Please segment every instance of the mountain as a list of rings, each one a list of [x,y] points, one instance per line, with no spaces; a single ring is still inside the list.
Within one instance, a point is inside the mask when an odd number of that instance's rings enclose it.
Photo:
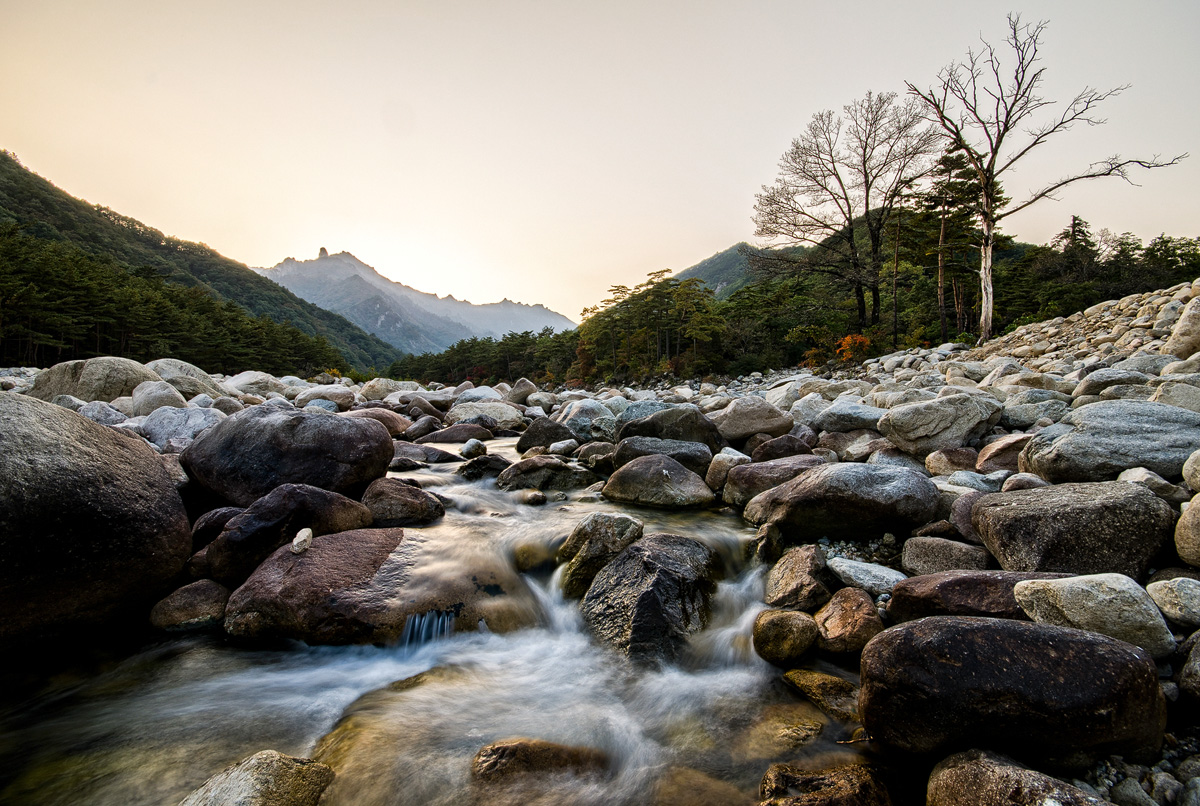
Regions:
[[[416,354],[441,352],[456,342],[473,337],[501,337],[508,332],[540,331],[548,327],[557,332],[574,328],[575,324],[565,317],[540,305],[528,305],[505,300],[497,303],[473,304],[450,296],[440,297],[385,278],[373,268],[346,252],[330,255],[324,248],[314,260],[297,260],[290,257],[273,267],[254,270],[312,303],[340,314],[363,329],[405,352]]]
[[[726,299],[750,282],[747,257],[740,250],[747,244],[739,243],[704,260],[676,274],[675,278],[681,280],[699,278],[713,291],[718,299]]]

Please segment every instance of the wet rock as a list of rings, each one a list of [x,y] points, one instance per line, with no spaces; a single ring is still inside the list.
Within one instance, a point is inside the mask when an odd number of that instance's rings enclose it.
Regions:
[[[189,476],[201,486],[234,504],[247,506],[283,483],[307,484],[336,492],[356,496],[373,480],[385,474],[394,454],[393,444],[384,426],[372,420],[354,419],[256,405],[229,417],[201,434],[182,454],[181,461]]]
[[[141,625],[150,604],[170,590],[170,581],[182,570],[191,552],[191,534],[181,498],[157,454],[141,440],[129,438],[66,409],[23,395],[4,393],[0,395],[0,555],[5,559],[0,565],[0,644],[23,642],[36,643],[75,629],[115,624],[126,618]]]
[[[803,439],[790,433],[771,439],[755,448],[752,454],[752,460],[757,463],[765,462],[777,459],[811,453],[811,446]]]
[[[225,607],[230,594],[227,588],[212,580],[204,579],[186,585],[157,603],[150,612],[150,623],[157,629],[169,631],[199,630],[220,627],[223,623]]]
[[[906,469],[872,465],[840,463],[816,468],[791,481],[762,493],[747,504],[743,517],[753,524],[776,523],[788,538],[814,540],[822,536],[863,540],[886,531],[905,533],[933,518],[939,503],[938,491],[929,479]]]
[[[631,436],[648,436],[658,438],[704,443],[715,454],[726,446],[726,441],[721,435],[716,424],[708,418],[694,405],[685,404],[661,410],[625,422],[618,431],[616,437],[618,442]],[[638,404],[631,405],[630,410]]]
[[[1121,574],[1112,573],[1070,577],[1053,580],[1024,580],[1014,586],[1014,595],[1019,605],[1036,622],[1080,629],[1109,636],[1143,648],[1153,657],[1158,658],[1171,654],[1175,649],[1175,641],[1152,598],[1137,582]]]
[[[913,537],[904,542],[900,566],[908,573],[915,576],[954,570],[985,570],[991,557],[985,549],[956,541],[937,537]]]
[[[890,618],[897,623],[933,616],[973,616],[1028,620],[1028,617],[1018,604],[1013,593],[1014,586],[1022,580],[1060,578],[1066,575],[1031,572],[988,571],[948,571],[911,577],[896,584],[892,590],[888,610]]]
[[[485,454],[474,458],[464,463],[453,472],[457,475],[467,480],[475,481],[485,477],[497,477],[505,470],[510,467],[513,463],[501,456],[494,454]]]
[[[1170,506],[1142,486],[1117,482],[1090,484],[1069,484],[983,496],[973,505],[972,522],[984,544],[1005,570],[1062,572],[1071,574],[1120,573],[1136,578],[1143,576],[1152,558],[1170,537],[1175,517]]]
[[[343,412],[341,416],[351,418],[361,418],[377,420],[387,428],[390,436],[394,438],[404,435],[414,424],[411,420],[397,413],[385,408],[372,407]]]
[[[760,786],[761,806],[891,806],[891,800],[886,789],[872,769],[864,765],[852,765],[817,771],[806,770],[798,766],[787,764],[773,764],[766,772]]]
[[[807,611],[812,611],[828,602],[838,582],[827,568],[825,554],[819,546],[811,544],[790,549],[778,560],[768,573],[765,584],[764,601],[768,606]]]
[[[345,496],[312,486],[300,484],[283,484],[253,503],[242,512],[229,520],[222,531],[208,546],[207,559],[209,570],[214,579],[232,588],[238,587],[275,550],[289,543],[302,528],[311,528],[317,534],[347,531],[371,525],[372,516],[368,507]]]
[[[1146,587],[1147,592],[1164,615],[1173,622],[1190,629],[1200,628],[1200,581],[1190,578],[1179,577],[1172,579],[1152,582]]]
[[[785,669],[794,668],[817,640],[818,630],[816,621],[809,614],[788,610],[763,610],[755,619],[752,636],[754,649],[758,655],[768,662]]]
[[[149,381],[163,381],[159,376],[138,362],[123,358],[106,356],[89,359],[64,362],[39,372],[27,394],[40,400],[49,401],[58,395],[70,395],[88,402],[97,401],[110,402],[120,397],[129,396],[139,384]]]
[[[698,541],[671,534],[651,534],[631,544],[597,574],[582,601],[580,609],[589,632],[637,662],[652,663],[675,660],[689,635],[701,629],[707,621],[719,560],[713,551]]]
[[[536,418],[517,441],[516,450],[521,454],[536,446],[546,447],[563,440],[575,439],[575,433],[566,426],[547,418]]]
[[[857,653],[877,634],[884,629],[871,595],[861,589],[848,587],[835,592],[830,600],[814,615],[819,633],[818,646],[824,651],[836,653]]]
[[[1010,620],[951,617],[933,617],[905,623],[877,635],[862,652],[860,706],[864,727],[874,740],[903,751],[922,753],[945,752],[966,746],[982,746],[1063,763],[1079,763],[1117,753],[1131,757],[1158,752],[1167,715],[1155,665],[1143,650],[1105,636],[1068,628]]]
[[[643,536],[643,525],[641,521],[624,514],[592,513],[579,522],[558,551],[557,560],[561,563],[566,563],[562,577],[562,589],[565,598],[582,598],[598,572],[628,546]]]
[[[497,547],[429,533],[407,537],[401,528],[356,530],[317,536],[308,550],[296,556],[287,545],[277,550],[231,596],[226,609],[225,630],[236,638],[263,640],[290,638],[313,644],[389,644],[399,639],[409,619],[433,613],[453,617],[454,628],[471,630],[482,620],[492,632],[506,632],[536,623],[539,610],[526,584]]]
[[[622,467],[638,457],[652,455],[662,455],[670,457],[701,478],[706,475],[713,456],[709,448],[701,443],[678,440],[667,440],[651,437],[635,437],[623,438],[616,446],[612,459],[614,470]]]
[[[692,508],[708,506],[715,501],[715,497],[702,478],[668,456],[656,455],[647,455],[635,459],[615,471],[604,486],[602,493],[605,498],[615,501],[662,508]]]
[[[818,456],[803,454],[768,461],[737,465],[729,470],[725,483],[723,495],[724,501],[734,507],[743,508],[756,496],[793,479],[816,467],[824,466],[826,462]]]
[[[295,806],[316,806],[322,794],[334,778],[334,772],[330,767],[312,760],[287,756],[271,749],[256,754],[215,775],[180,802],[179,806]]]
[[[187,408],[187,401],[179,391],[164,381],[157,380],[141,382],[132,392],[134,416],[145,416],[150,414],[160,407],[166,406],[183,409]]]
[[[952,394],[932,400],[905,404],[889,409],[879,422],[879,431],[900,449],[917,456],[925,456],[937,450],[961,447],[979,438],[999,422],[1002,404],[989,397],[976,394]]]
[[[1144,467],[1167,479],[1179,478],[1184,463],[1200,441],[1200,413],[1165,404],[1140,401],[1118,400],[1097,402],[1074,410],[1060,422],[1037,433],[1021,453],[1020,470],[1034,473],[1052,483],[1110,480],[1129,468]]]
[[[931,773],[927,790],[926,806],[1048,806],[1052,803],[1061,806],[1102,806],[1105,802],[1065,782],[1027,768],[1004,756],[986,751],[972,750],[953,755],[939,763]]]
[[[656,784],[651,806],[753,806],[758,801],[743,793],[731,784],[711,777],[699,771],[685,767],[668,767]]]
[[[425,436],[412,440],[417,444],[422,445],[432,443],[465,443],[471,440],[487,441],[494,438],[493,433],[487,429],[473,423],[459,423],[430,433]]]
[[[362,503],[370,512],[372,520],[351,528],[373,524],[377,527],[422,526],[433,522],[443,517],[445,513],[444,506],[436,496],[396,479],[380,478],[371,483],[363,495]],[[348,530],[344,528],[336,531]]]
[[[709,419],[715,423],[720,434],[724,439],[733,441],[745,439],[755,434],[764,433],[775,437],[787,434],[795,424],[791,416],[768,403],[764,399],[752,396],[735,398],[728,406],[710,415]]]
[[[848,680],[822,672],[810,669],[793,669],[784,674],[784,681],[825,713],[837,720],[845,722],[858,722],[858,687]]]
[[[503,490],[514,490],[531,488],[541,490],[566,490],[587,487],[598,479],[592,472],[549,455],[540,455],[513,464],[500,473],[497,482],[499,488]]]
[[[495,782],[515,776],[563,771],[569,771],[578,775],[599,772],[608,769],[609,760],[606,754],[593,748],[568,746],[536,739],[514,738],[486,744],[475,756],[471,765],[471,776],[478,781]]]

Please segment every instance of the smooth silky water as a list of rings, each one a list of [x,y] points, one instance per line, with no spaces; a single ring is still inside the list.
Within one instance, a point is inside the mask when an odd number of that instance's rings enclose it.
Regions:
[[[753,797],[763,773],[772,761],[792,761],[814,766],[856,758],[847,730],[786,689],[777,670],[754,655],[750,638],[755,615],[762,609],[763,569],[741,560],[752,531],[732,512],[672,512],[618,507],[577,491],[539,507],[520,505],[490,479],[466,484],[453,474],[455,463],[402,474],[455,501],[441,522],[409,533],[429,535],[445,563],[482,551],[516,552],[538,547],[549,556],[581,518],[594,511],[627,512],[645,521],[645,533],[672,532],[702,540],[721,555],[728,575],[717,587],[709,626],[693,637],[679,662],[654,671],[637,667],[587,637],[575,602],[564,602],[550,573],[525,575],[539,612],[537,626],[497,635],[436,612],[410,620],[400,641],[389,647],[310,647],[300,644],[268,650],[234,646],[213,635],[167,638],[84,680],[48,682],[38,697],[7,706],[0,720],[0,802],[15,804],[172,804],[226,766],[263,749],[323,759],[339,772],[322,799],[323,806],[460,803],[470,799],[470,760],[483,745],[503,738],[528,737],[604,750],[611,762],[609,773],[599,777],[553,776],[545,793],[522,792],[521,802],[602,804],[649,803],[660,780],[706,781],[678,768],[690,768]],[[513,439],[490,443],[489,449],[515,459]]]

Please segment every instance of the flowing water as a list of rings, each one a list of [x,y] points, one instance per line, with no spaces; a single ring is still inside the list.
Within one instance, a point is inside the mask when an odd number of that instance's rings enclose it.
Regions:
[[[489,795],[489,803],[647,803],[683,789],[678,803],[696,802],[703,793],[752,802],[762,773],[774,761],[831,762],[855,755],[842,744],[849,731],[785,688],[776,670],[755,656],[749,634],[762,604],[763,569],[744,564],[741,549],[753,532],[729,512],[678,513],[624,509],[645,521],[647,533],[666,531],[697,538],[716,549],[727,565],[707,628],[694,636],[679,663],[656,670],[640,669],[587,637],[575,602],[564,602],[549,571],[524,576],[537,614],[536,626],[498,635],[456,622],[451,614],[436,612],[410,619],[400,640],[392,647],[310,647],[300,644],[266,650],[234,646],[211,634],[161,640],[80,681],[48,680],[37,697],[7,706],[0,718],[0,802],[16,804],[171,804],[231,763],[263,749],[322,758],[339,772],[322,805],[455,804],[470,800],[470,760],[485,743],[518,736],[601,749],[611,761],[603,775],[547,778],[544,790]],[[425,535],[448,565],[483,550],[547,558],[584,515],[618,508],[577,491],[541,507],[523,506],[489,480],[465,484],[445,465],[407,474],[455,503],[440,523],[408,533]],[[512,440],[489,444],[490,450],[513,457]]]

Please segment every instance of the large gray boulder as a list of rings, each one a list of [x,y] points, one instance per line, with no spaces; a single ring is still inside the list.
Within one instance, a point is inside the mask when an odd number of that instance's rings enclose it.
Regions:
[[[1130,759],[1158,753],[1166,720],[1166,707],[1154,662],[1144,650],[1106,636],[1074,629],[1012,620],[942,616],[907,622],[877,635],[862,651],[859,707],[864,727],[875,741],[903,751],[919,753],[949,752],[978,746],[1063,763],[1081,763],[1118,753]]]
[[[900,405],[890,409],[879,419],[878,430],[901,450],[922,457],[939,450],[962,447],[980,438],[999,422],[1002,408],[999,402],[988,396],[973,394],[951,394],[933,399]]]
[[[192,440],[201,433],[217,424],[226,418],[225,414],[214,408],[180,408],[165,406],[153,411],[140,425],[140,431],[145,438],[161,448],[166,447],[168,440]]]
[[[728,406],[708,416],[716,425],[720,434],[724,439],[733,441],[742,440],[759,433],[765,433],[775,437],[788,433],[795,424],[790,415],[772,405],[762,398],[754,396],[747,396],[734,399]]]
[[[1143,486],[1119,481],[1093,484],[1066,484],[985,495],[973,503],[971,518],[974,529],[1003,569],[1013,571],[1042,571],[1074,574],[1119,573],[1135,578],[1143,576],[1156,552],[1172,537],[1175,517],[1172,507]]]
[[[597,481],[598,477],[590,471],[552,455],[540,455],[514,463],[500,472],[497,481],[498,487],[503,490],[537,489],[542,490],[566,490],[586,487]]]
[[[268,373],[257,371],[245,371],[227,379],[224,384],[244,394],[250,394],[265,398],[271,391],[282,395],[287,387],[283,382]]]
[[[636,458],[614,472],[602,489],[602,495],[607,499],[620,502],[670,509],[703,507],[712,504],[715,500],[714,494],[701,477],[670,457],[662,455],[647,455]]]
[[[216,399],[224,394],[218,385],[207,372],[189,363],[174,358],[164,358],[149,362],[145,366],[179,391],[188,400],[200,394],[207,394]]]
[[[706,624],[719,561],[712,549],[693,539],[671,534],[652,534],[632,543],[596,575],[581,603],[581,612],[590,633],[634,660],[652,664],[676,659],[690,634],[698,631]]]
[[[930,776],[927,788],[926,806],[1051,806],[1104,806],[1109,802],[1089,795],[1084,791],[1063,781],[1025,767],[1004,756],[986,751],[970,750],[950,756],[936,766]]]
[[[1112,480],[1129,468],[1144,467],[1167,479],[1179,479],[1185,461],[1200,443],[1200,413],[1160,403],[1130,400],[1098,401],[1073,411],[1056,424],[1039,431],[1020,454],[1020,469],[1024,472],[1032,472],[1053,483]]]
[[[1200,350],[1200,297],[1195,297],[1187,304],[1173,328],[1171,335],[1162,349],[1162,353],[1172,355],[1185,360],[1189,358]]]
[[[651,437],[635,437],[623,438],[617,445],[612,457],[613,467],[617,470],[640,456],[655,455],[669,456],[700,477],[706,476],[713,454],[706,445],[696,442],[677,440],[667,440]]]
[[[803,542],[823,537],[866,540],[885,531],[905,533],[913,527],[930,521],[936,513],[940,500],[940,493],[929,479],[911,470],[881,465],[839,463],[815,468],[792,480],[758,495],[746,505],[743,518],[756,525],[775,523],[787,537]]]
[[[75,629],[105,625],[130,615],[139,626],[149,606],[169,590],[170,581],[181,571],[191,552],[191,533],[182,500],[158,456],[148,445],[61,407],[26,396],[2,392],[0,396],[0,570],[0,644],[41,641]]]
[[[615,441],[616,419],[612,412],[600,402],[590,399],[582,399],[569,402],[553,414],[552,420],[563,425],[571,430],[577,440],[582,444],[595,440]]]
[[[98,401],[110,402],[119,397],[130,396],[139,384],[148,381],[162,381],[160,377],[142,364],[125,358],[106,356],[83,360],[77,360],[60,363],[42,371],[36,376],[32,387],[26,394],[48,402],[58,395],[71,395],[87,402]]]
[[[498,400],[480,400],[468,402],[458,402],[450,409],[445,418],[445,422],[450,425],[465,421],[471,421],[479,417],[488,417],[495,421],[498,428],[511,429],[524,423],[521,412],[513,406]],[[468,390],[474,392],[479,390]]]
[[[283,483],[309,484],[356,498],[372,480],[384,476],[395,452],[386,426],[374,420],[337,417],[322,413],[256,405],[229,417],[200,435],[181,453],[181,462],[192,481],[235,505],[247,506]]]
[[[636,436],[645,436],[668,440],[677,440],[703,443],[715,454],[727,445],[715,423],[703,414],[694,404],[683,404],[659,409],[622,423],[616,435],[617,441]],[[638,401],[631,404],[623,415],[636,411],[653,403],[657,406],[666,406],[652,401]]]
[[[887,413],[887,409],[874,407],[861,403],[849,397],[839,397],[813,420],[810,425],[816,431],[827,431],[844,432],[862,429],[879,430],[879,421]]]
[[[182,800],[178,806],[316,806],[322,794],[334,778],[334,771],[327,765],[308,759],[287,756],[271,749],[256,754],[211,777],[205,784]]]
[[[728,471],[723,492],[724,501],[734,507],[743,508],[755,497],[764,492],[787,482],[815,468],[827,464],[821,457],[809,454],[803,454],[783,458],[734,466]]]

